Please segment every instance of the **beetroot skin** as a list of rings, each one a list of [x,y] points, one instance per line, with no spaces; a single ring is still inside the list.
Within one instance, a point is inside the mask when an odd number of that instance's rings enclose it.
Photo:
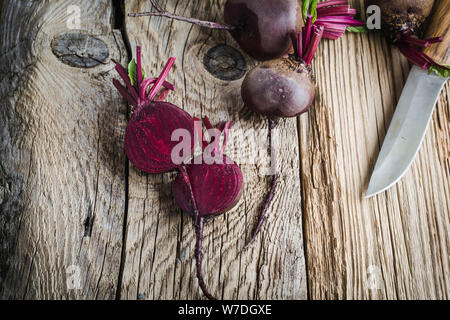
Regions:
[[[243,101],[247,107],[260,114],[272,117],[294,117],[308,111],[314,99],[315,93],[315,84],[309,67],[302,63],[292,58],[287,57],[285,58],[265,62],[249,72],[244,81],[241,89]]]
[[[366,6],[375,5],[380,6],[382,21],[382,29],[390,41],[397,46],[401,53],[411,62],[425,70],[435,71],[439,75],[446,78],[450,68],[446,66],[441,65],[429,56],[424,53],[422,49],[443,41],[443,37],[438,37],[423,39],[419,38],[423,30],[424,23],[430,14],[435,1],[431,0],[366,0]]]
[[[235,29],[230,31],[232,35],[244,51],[255,59],[263,61],[277,58],[287,53],[291,47],[290,34],[299,32],[303,24],[301,6],[301,1],[297,0],[271,1],[249,0],[228,0],[225,5],[224,12],[224,18],[226,23],[235,27]]]
[[[432,10],[434,0],[366,0],[366,6],[376,5],[381,8],[382,27],[387,36],[393,41],[396,41],[396,33],[406,30],[410,30],[412,34],[420,34],[420,29]]]

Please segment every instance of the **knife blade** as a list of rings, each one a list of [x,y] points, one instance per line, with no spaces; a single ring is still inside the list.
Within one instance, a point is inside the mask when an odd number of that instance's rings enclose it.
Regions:
[[[378,158],[366,192],[366,199],[386,190],[398,182],[410,167],[419,150],[432,117],[433,112],[441,91],[448,78],[442,78],[435,74],[431,74],[417,66],[413,66],[403,90]],[[450,1],[441,1],[435,3],[434,13],[427,33],[427,37],[443,36],[444,41],[426,49],[424,52],[443,65],[450,65],[449,53],[450,49],[450,33],[449,29],[450,19]]]
[[[430,122],[435,106],[447,79],[431,74],[417,66],[413,66],[399,101],[374,169],[366,194],[366,199],[386,190],[398,182],[410,167],[419,150]]]

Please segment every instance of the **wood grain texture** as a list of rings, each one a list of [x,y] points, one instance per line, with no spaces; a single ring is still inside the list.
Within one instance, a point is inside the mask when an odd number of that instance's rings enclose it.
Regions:
[[[113,30],[113,14],[111,1],[48,1],[4,1],[1,18],[0,35],[0,234],[0,298],[13,299],[110,299],[115,297],[121,256],[123,215],[125,211],[125,158],[123,154],[123,138],[126,110],[110,83],[113,66],[110,60],[92,69],[74,68],[62,63],[52,52],[50,44],[55,36],[70,31],[77,23],[75,13],[80,12],[78,31],[93,35],[107,44],[111,57],[123,61],[128,58],[121,42],[121,35]],[[75,55],[85,55],[84,48],[73,48]]]
[[[430,21],[428,29],[426,33],[426,38],[437,37],[443,36],[443,42],[429,47],[430,48],[425,48],[425,53],[434,59],[439,63],[443,65],[450,65],[450,29],[450,1],[446,0],[436,1],[431,18],[428,20]]]
[[[408,62],[378,34],[348,34],[338,41],[324,41],[319,50],[314,64],[319,95],[309,115],[300,119],[301,170],[305,221],[305,236],[310,299],[448,299],[450,295],[449,243],[450,181],[450,134],[449,85],[444,89],[422,148],[411,169],[397,185],[375,198],[367,199],[363,197],[373,168],[409,70]],[[357,7],[363,6],[363,1],[350,1]]]
[[[167,98],[196,117],[209,116],[213,123],[228,120],[235,121],[233,138],[229,141],[228,154],[242,167],[245,183],[243,197],[235,209],[205,224],[204,256],[203,267],[206,281],[212,294],[225,299],[306,299],[306,282],[302,236],[302,218],[299,168],[299,153],[296,120],[283,121],[279,126],[278,167],[283,173],[277,194],[262,233],[250,249],[242,250],[249,238],[263,200],[269,188],[270,177],[263,175],[267,158],[267,131],[268,123],[266,119],[256,116],[244,108],[240,93],[242,79],[230,82],[217,79],[206,70],[203,64],[203,57],[208,50],[219,44],[226,44],[235,48],[239,48],[227,32],[204,29],[181,22],[157,17],[126,18],[127,36],[134,51],[136,44],[142,45],[146,74],[158,74],[169,56],[175,56],[177,60],[175,67],[167,79],[175,83],[176,91]],[[135,299],[139,296],[146,299],[191,299],[202,298],[195,274],[194,246],[195,238],[192,219],[177,208],[172,199],[170,182],[174,179],[174,174],[156,175],[143,175],[130,166],[129,202],[121,299]],[[212,21],[222,21],[224,0],[202,1],[159,1],[170,12]],[[151,10],[149,1],[126,1],[126,13]],[[254,66],[255,62],[246,57],[248,67]]]
[[[227,154],[241,165],[245,180],[244,196],[234,210],[206,223],[204,247],[205,280],[214,295],[227,299],[337,299],[448,299],[450,295],[449,237],[450,223],[450,84],[443,90],[422,148],[411,169],[396,186],[372,199],[362,198],[409,70],[409,63],[378,34],[347,34],[339,41],[323,41],[313,65],[317,80],[317,99],[311,111],[296,120],[281,121],[277,134],[278,170],[282,172],[281,183],[262,233],[249,250],[244,250],[271,178],[264,175],[268,165],[266,120],[253,114],[244,107],[239,92],[242,79],[231,81],[218,80],[204,68],[203,61],[207,51],[221,43],[241,50],[227,32],[207,30],[180,22],[154,18],[125,18],[125,35],[134,51],[136,44],[142,45],[143,61],[147,75],[158,75],[170,55],[178,58],[168,80],[175,83],[176,91],[167,98],[197,117],[208,115],[214,123],[225,120],[236,121]],[[123,150],[123,139],[127,109],[110,82],[116,76],[109,58],[126,62],[129,57],[122,43],[122,36],[114,27],[113,2],[104,0],[0,1],[0,101],[0,298],[112,299],[202,299],[195,275],[193,222],[172,201],[171,182],[176,174],[146,175],[127,165]],[[110,57],[95,68],[75,68],[63,63],[52,53],[51,40],[68,31],[68,4],[81,8],[80,30],[106,42]],[[224,0],[197,1],[179,0],[160,1],[169,12],[221,22]],[[129,0],[122,2],[127,13],[151,9],[148,1]],[[73,290],[68,286],[76,271],[71,266],[80,267],[80,289]],[[248,69],[256,62],[243,55]],[[353,0],[352,4],[361,9],[364,0]],[[226,67],[227,59],[216,59]],[[85,56],[84,50],[73,54]]]

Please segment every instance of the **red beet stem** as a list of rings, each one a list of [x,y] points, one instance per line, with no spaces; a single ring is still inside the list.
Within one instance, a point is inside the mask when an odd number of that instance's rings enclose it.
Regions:
[[[315,28],[312,36],[311,43],[305,54],[304,58],[305,64],[309,66],[311,63],[315,53],[322,38],[324,30],[324,27],[320,26],[316,28]]]
[[[317,18],[316,22],[326,22],[340,24],[344,24],[348,26],[362,26],[366,24],[362,21],[359,21],[352,18],[353,17],[339,16],[325,16],[327,17],[323,17]]]
[[[276,151],[274,145],[273,129],[276,127],[276,122],[273,118],[269,118],[269,129],[270,151],[271,155],[272,163],[274,170],[272,178],[270,190],[266,197],[264,204],[259,216],[257,224],[253,232],[252,236],[250,240],[247,244],[244,249],[247,249],[255,240],[257,236],[260,232],[263,224],[266,218],[266,214],[269,207],[273,199],[275,193],[276,187],[278,180],[278,175],[276,171],[277,162]]]
[[[433,37],[435,38],[424,39],[428,42],[432,44],[436,43],[444,41],[443,40],[443,38],[441,37]]]
[[[129,94],[127,90],[117,79],[113,79],[113,84],[122,96],[127,100],[130,105],[135,106],[137,102],[133,99],[133,97]]]
[[[134,106],[138,106],[140,103],[141,102],[136,90],[131,83],[129,79],[126,71],[117,61],[113,60],[113,61],[116,65],[115,68],[125,83],[131,95],[135,101],[136,102],[132,105]]]
[[[207,130],[213,129],[213,126],[208,117],[205,116],[203,119],[203,122]]]
[[[316,8],[319,9],[325,7],[339,5],[347,5],[348,3],[348,1],[346,0],[331,0],[329,1],[319,2]]]
[[[141,83],[143,79],[142,78],[142,72],[141,55],[141,50],[140,46],[137,46],[137,82],[137,88],[140,88]]]
[[[140,96],[142,100],[144,100],[146,95],[146,91],[149,85],[153,84],[159,79],[157,78],[148,78],[143,81],[140,87]],[[163,87],[167,89],[167,90],[174,91],[174,85],[169,82],[165,81],[162,83]]]
[[[148,96],[149,100],[153,100],[156,95],[163,84],[167,76],[175,61],[175,57],[171,57],[168,61],[161,74],[150,91]]]
[[[416,47],[427,47],[431,45],[442,41],[444,39],[441,37],[437,37],[426,39],[420,39],[410,35],[407,31],[398,35],[398,45],[399,49],[406,58],[411,62],[426,70],[433,66],[445,69],[450,70],[447,66],[444,66],[438,63],[430,57]]]
[[[403,34],[401,37],[401,41],[404,42],[417,46],[424,47],[428,47],[431,45],[429,41],[420,39],[416,37],[414,37],[408,34]]]
[[[202,271],[202,244],[203,236],[204,218],[197,215],[195,223],[196,235],[196,239],[195,254],[196,260],[197,278],[201,289],[203,293],[208,299],[213,300],[218,300],[214,296],[210,294],[207,288],[203,278]]]
[[[304,37],[304,41],[303,41],[305,48],[308,48],[310,40],[312,27],[312,15],[308,14],[307,18],[306,25],[304,28],[304,33],[305,33]]]
[[[423,52],[418,50],[418,54],[424,58],[426,60],[433,65],[443,69],[450,70],[450,68],[446,66],[442,65],[438,63],[433,59],[429,56],[427,55]]]
[[[399,49],[406,58],[413,63],[422,68],[426,70],[430,67],[430,63],[420,56],[419,51],[419,50],[413,47],[402,43],[398,45]]]

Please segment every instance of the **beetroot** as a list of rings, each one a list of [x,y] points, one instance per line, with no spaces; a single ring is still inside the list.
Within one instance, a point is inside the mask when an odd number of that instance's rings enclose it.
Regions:
[[[227,0],[224,9],[224,17],[226,24],[222,24],[184,17],[169,13],[160,8],[154,0],[150,0],[157,12],[130,13],[129,17],[150,16],[162,16],[192,23],[209,28],[228,30],[244,51],[252,57],[258,60],[265,61],[278,58],[288,53],[291,48],[290,35],[298,33],[305,22],[316,23],[316,26],[324,26],[324,38],[335,39],[341,37],[348,27],[361,26],[365,23],[352,19],[357,10],[350,8],[347,0],[332,0],[319,3],[315,0],[284,0],[280,1],[264,0]],[[314,12],[310,17],[309,12]]]
[[[174,105],[167,102],[163,102],[169,90],[174,90],[173,85],[164,81],[176,58],[170,58],[159,78],[144,79],[141,66],[140,47],[137,47],[137,67],[130,67],[128,76],[123,67],[116,62],[116,69],[126,85],[126,89],[118,80],[112,80],[115,86],[133,108],[133,113],[125,131],[125,150],[128,158],[135,167],[147,173],[161,173],[176,169],[181,165],[172,161],[171,155],[172,149],[179,143],[171,140],[172,133],[177,129],[186,129],[193,137],[194,120],[188,113]],[[147,88],[153,84],[152,88],[147,94]],[[193,141],[191,148],[193,151]]]
[[[291,47],[290,34],[298,32],[302,26],[301,1],[296,0],[274,1],[246,0],[228,0],[225,5],[224,12],[224,18],[226,23],[235,27],[231,32],[232,35],[244,51],[255,59],[264,61],[277,58],[287,53]]]
[[[392,43],[397,46],[404,56],[411,62],[426,70],[432,70],[441,75],[446,71],[450,70],[447,66],[442,66],[420,50],[423,48],[442,41],[442,37],[438,37],[426,39],[420,39],[419,37],[422,33],[424,24],[432,9],[435,0],[366,0],[367,6],[376,5],[380,7],[382,20],[382,29]]]
[[[132,13],[128,15],[132,17],[145,16],[163,16],[196,24],[204,27],[228,30],[245,52],[254,58],[263,61],[277,58],[287,53],[291,46],[289,37],[291,33],[295,33],[299,31],[303,24],[301,10],[301,0],[295,0],[271,1],[265,0],[228,0],[225,5],[224,10],[224,17],[227,24],[222,24],[174,15],[163,10],[156,4],[154,0],[151,0],[152,5],[158,11],[154,12]]]
[[[205,295],[210,299],[215,299],[207,290],[202,274],[202,244],[204,219],[215,216],[230,210],[236,205],[242,195],[243,178],[241,170],[233,161],[224,154],[228,132],[232,122],[228,122],[219,126],[219,133],[224,132],[225,138],[221,149],[219,146],[219,135],[215,135],[211,141],[210,155],[205,151],[209,148],[203,143],[203,154],[193,159],[192,163],[181,169],[173,184],[173,194],[176,202],[182,210],[190,215],[195,219],[196,237],[197,238],[195,252],[197,271],[197,276],[200,287]],[[210,132],[212,128],[207,117],[204,120],[205,125]],[[214,164],[212,160],[217,160]]]
[[[358,26],[362,23],[351,18],[356,12],[347,5],[347,1],[334,0],[318,3],[314,1],[305,1],[303,10],[306,18],[306,23],[301,32],[291,35],[294,51],[291,55],[274,60],[265,62],[251,70],[247,75],[242,84],[241,93],[245,105],[252,110],[269,118],[269,136],[272,158],[276,160],[272,130],[276,124],[277,118],[295,117],[308,111],[312,104],[315,96],[315,84],[310,65],[320,42],[326,32],[328,38],[336,39],[343,34],[348,26]],[[270,190],[266,198],[257,223],[247,247],[253,242],[261,229],[268,208],[273,198],[279,175],[275,171],[273,175]]]

